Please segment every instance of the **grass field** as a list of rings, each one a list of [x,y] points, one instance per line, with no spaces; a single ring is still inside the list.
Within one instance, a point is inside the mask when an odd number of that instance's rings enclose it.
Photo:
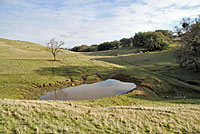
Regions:
[[[0,39],[0,98],[21,99],[37,99],[39,95],[43,94],[47,90],[51,90],[52,88],[56,88],[56,86],[50,87],[44,91],[38,91],[38,86],[51,83],[53,85],[59,84],[56,82],[66,81],[70,76],[73,80],[80,79],[81,76],[85,74],[91,75],[101,74],[109,70],[119,69],[123,67],[118,65],[101,61],[90,60],[88,56],[67,51],[62,51],[58,56],[59,61],[54,62],[51,53],[47,51],[46,47],[44,47],[38,44],[34,44],[29,42],[15,41],[8,40],[4,39]]]
[[[199,122],[200,124],[200,109],[199,105],[192,104],[178,104],[158,103],[146,101],[142,103],[138,103],[125,106],[111,106],[103,107],[99,105],[94,105],[90,102],[80,102],[58,101],[32,101],[28,100],[24,101],[20,100],[1,100],[0,117],[0,132],[5,133],[73,133],[160,133],[200,133]],[[139,100],[135,100],[136,102]]]
[[[78,53],[62,50],[58,57],[56,62],[52,61],[53,57],[48,51],[46,47],[29,42],[0,39],[0,133],[200,133],[200,73],[194,72],[191,65],[185,68],[179,68],[174,55],[174,50],[177,44],[171,44],[169,49],[161,51],[142,53],[138,53],[140,48],[110,50],[101,52]],[[37,100],[40,95],[52,90],[68,86],[84,83],[90,83],[108,78],[111,74],[115,78],[123,81],[134,82],[137,84],[137,88],[131,92],[123,95],[94,100],[80,101],[43,101]]]

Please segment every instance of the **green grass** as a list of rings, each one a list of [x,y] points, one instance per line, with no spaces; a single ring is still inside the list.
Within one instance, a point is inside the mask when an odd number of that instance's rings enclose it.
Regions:
[[[109,56],[113,53],[117,53],[122,51],[126,52],[126,49],[118,50],[112,50],[103,52],[104,56],[94,57],[95,60],[104,61],[108,62],[109,63],[113,63],[117,65],[121,65],[126,67],[125,72],[125,73],[130,74],[130,75],[140,79],[148,79],[148,77],[152,77],[157,79],[162,82],[156,85],[160,86],[158,93],[163,96],[163,94],[166,96],[183,96],[194,97],[199,98],[199,93],[196,96],[196,92],[200,91],[200,86],[198,85],[191,85],[185,82],[188,81],[200,81],[200,73],[193,70],[191,66],[184,68],[179,68],[178,63],[177,65],[176,60],[174,52],[176,44],[172,44],[169,46],[171,46],[168,50],[152,52],[144,53],[136,53],[128,54],[132,50],[127,49],[128,53],[123,55],[113,56]],[[93,53],[89,53],[89,55],[100,55],[98,51],[97,54]],[[151,84],[150,80],[148,83]],[[107,52],[108,54],[105,53]]]
[[[194,72],[190,66],[186,68],[179,68],[175,58],[174,51],[177,44],[171,44],[169,49],[161,51],[142,53],[138,53],[142,48],[127,48],[100,52],[78,53],[62,50],[58,57],[56,62],[52,61],[53,57],[44,46],[29,42],[9,40],[0,38],[0,133],[200,133],[200,86],[188,84],[187,81],[200,81],[200,73]],[[84,82],[92,82],[103,79],[111,75],[115,77],[123,81],[136,82],[137,88],[131,92],[123,95],[104,98],[95,100],[75,101],[43,101],[37,100],[41,94],[54,89],[59,89],[63,87],[69,86],[68,80],[72,80],[73,84],[80,84]]]
[[[54,83],[58,81],[65,81],[70,77],[74,79],[79,79],[81,75],[86,74],[92,74],[90,75],[101,74],[110,70],[124,68],[121,66],[101,61],[90,60],[90,57],[81,54],[63,50],[58,56],[58,61],[54,62],[51,53],[47,51],[46,47],[41,46],[41,45],[28,42],[8,40],[4,39],[0,39],[0,98],[21,99],[35,99],[35,96],[39,96],[37,87],[35,88],[33,87],[45,84]],[[44,94],[44,92],[41,93]]]

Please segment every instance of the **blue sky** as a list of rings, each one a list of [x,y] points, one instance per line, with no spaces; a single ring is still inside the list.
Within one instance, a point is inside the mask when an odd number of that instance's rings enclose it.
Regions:
[[[52,38],[65,41],[65,47],[71,48],[76,45],[87,44],[89,45],[94,44],[98,44],[105,41],[109,41],[118,40],[124,37],[129,37],[134,36],[135,33],[141,31],[151,31],[157,29],[167,29],[172,30],[175,25],[178,25],[180,20],[184,17],[195,17],[200,14],[200,0],[0,0],[0,37],[4,38],[30,41],[43,44],[44,45]]]

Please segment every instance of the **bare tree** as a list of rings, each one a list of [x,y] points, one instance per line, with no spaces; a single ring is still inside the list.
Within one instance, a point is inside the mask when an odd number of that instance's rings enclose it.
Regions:
[[[54,58],[54,61],[56,61],[56,57],[59,52],[60,52],[61,48],[64,44],[64,42],[62,41],[59,42],[54,39],[56,38],[52,38],[48,44],[47,44],[49,52],[50,51]]]

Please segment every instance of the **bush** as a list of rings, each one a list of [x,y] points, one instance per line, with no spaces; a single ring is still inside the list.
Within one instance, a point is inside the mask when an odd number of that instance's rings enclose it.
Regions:
[[[97,50],[97,45],[92,45],[90,46],[86,45],[83,45],[79,46],[75,46],[75,47],[71,49],[71,51],[80,52],[92,52]]]
[[[164,36],[164,38],[165,40],[170,42],[171,40],[172,42],[173,36],[173,35],[171,31],[167,30],[157,30],[154,32],[159,32],[163,34]]]
[[[118,47],[118,44],[114,42],[103,42],[105,43],[100,43],[102,44],[98,45],[98,49],[97,47],[98,51],[110,50],[115,49]]]
[[[140,33],[136,33],[133,39],[133,42],[134,46],[138,46],[143,47],[150,51],[161,50],[167,47],[168,47],[168,43],[164,40],[164,35],[160,32],[138,32]]]
[[[131,43],[131,38],[123,38],[120,40],[120,44],[124,49],[124,47],[128,47],[131,46],[132,42]]]

